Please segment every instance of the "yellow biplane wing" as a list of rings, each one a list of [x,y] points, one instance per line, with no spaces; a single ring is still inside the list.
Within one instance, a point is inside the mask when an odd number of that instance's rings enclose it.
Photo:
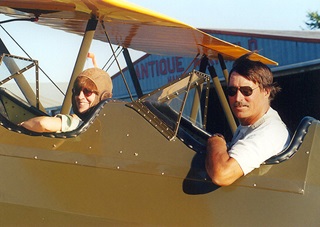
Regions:
[[[106,41],[105,31],[107,32],[112,44],[118,45],[152,54],[161,55],[167,55],[189,57],[194,57],[197,53],[201,55],[205,54],[209,59],[216,58],[220,53],[227,60],[233,60],[249,52],[244,48],[221,40],[203,32],[191,26],[174,19],[138,6],[122,0],[0,0],[0,12],[9,16],[22,17],[39,17],[38,23],[58,29],[82,35],[86,26],[88,19],[93,18],[103,22],[105,29],[101,26],[98,26],[94,38],[102,41]],[[258,54],[252,54],[251,60],[258,60],[266,64],[277,64],[277,63]]]

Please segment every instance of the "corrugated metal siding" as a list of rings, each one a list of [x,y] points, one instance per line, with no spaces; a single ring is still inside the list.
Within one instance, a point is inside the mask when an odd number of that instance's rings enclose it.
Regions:
[[[283,66],[317,59],[320,59],[320,39],[316,37],[313,39],[307,39],[291,37],[280,37],[268,35],[254,34],[238,34],[234,32],[231,34],[221,34],[224,32],[214,32],[210,34],[221,39],[241,46],[250,50],[259,50],[260,54],[278,62],[279,66]],[[180,76],[187,68],[192,60],[191,58],[186,58],[170,56],[163,56],[147,55],[133,63],[135,68],[144,94],[148,93],[169,82]],[[113,77],[114,89],[113,93],[115,98],[120,98],[129,97],[120,74],[117,74]],[[127,69],[123,70],[123,71],[133,96],[136,96],[131,78]],[[210,63],[216,66],[216,70],[220,78],[223,78],[222,72],[218,65],[217,61],[211,61]],[[199,60],[191,66],[190,72],[194,68],[198,70]],[[232,66],[232,62],[226,62],[227,68],[230,70]]]
[[[250,50],[259,50],[260,54],[278,62],[281,66],[312,60],[320,58],[320,38],[318,42],[313,42],[301,41],[304,39],[299,39],[300,41],[293,41],[289,39],[285,40],[284,39],[268,38],[258,38],[253,35],[249,36],[236,36],[216,34],[211,34],[219,38],[227,41],[241,46]]]

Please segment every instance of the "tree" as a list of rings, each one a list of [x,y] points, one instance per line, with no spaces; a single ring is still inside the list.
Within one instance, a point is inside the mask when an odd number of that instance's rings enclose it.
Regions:
[[[311,30],[316,29],[320,29],[320,16],[317,11],[313,11],[315,12],[308,12],[307,16],[308,18],[308,22],[305,22],[306,24]]]

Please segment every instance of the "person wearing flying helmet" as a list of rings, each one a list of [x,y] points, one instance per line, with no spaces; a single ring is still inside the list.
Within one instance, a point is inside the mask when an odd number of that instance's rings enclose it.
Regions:
[[[108,98],[112,98],[112,91],[113,87],[111,79],[108,73],[101,69],[97,68],[89,68],[84,71],[78,75],[74,83],[72,91],[72,106],[74,114],[71,115],[67,114],[59,114],[53,117],[47,116],[43,116],[35,117],[21,123],[20,125],[32,131],[39,132],[66,132],[71,131],[75,129],[89,116],[95,106],[101,101]]]

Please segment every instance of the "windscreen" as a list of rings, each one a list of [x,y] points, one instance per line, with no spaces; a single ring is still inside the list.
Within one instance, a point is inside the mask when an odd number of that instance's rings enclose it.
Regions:
[[[177,133],[181,120],[186,121],[191,124],[205,130],[207,106],[203,105],[208,97],[210,76],[197,71],[192,71],[184,77],[179,79],[168,85],[162,87],[138,100],[141,103],[145,106],[158,118],[166,124],[170,130],[166,130],[166,133],[171,132],[170,138],[173,138]]]

